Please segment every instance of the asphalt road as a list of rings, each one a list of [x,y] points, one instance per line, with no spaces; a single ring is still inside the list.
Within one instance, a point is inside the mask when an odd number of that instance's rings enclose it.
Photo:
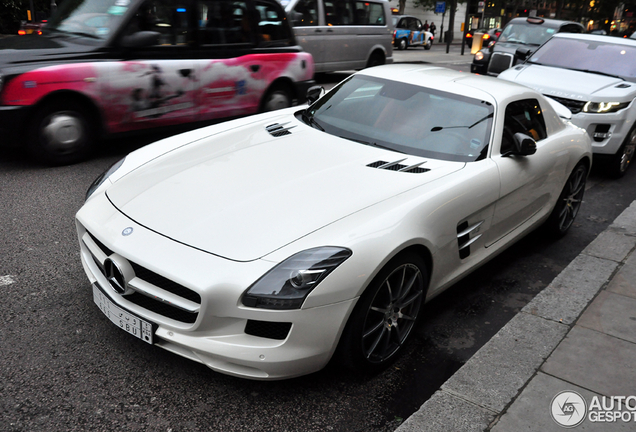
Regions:
[[[555,241],[534,233],[424,307],[424,318],[406,355],[387,371],[373,378],[359,378],[334,366],[313,375],[282,382],[254,382],[217,374],[201,365],[146,344],[115,328],[93,303],[90,287],[81,267],[72,217],[82,204],[86,188],[97,175],[130,150],[159,137],[155,135],[142,138],[110,141],[95,159],[75,166],[48,168],[35,165],[17,153],[0,154],[0,292],[4,299],[0,314],[0,423],[1,431],[204,431],[391,431],[418,407],[456,370],[566,266],[599,233],[636,198],[636,168],[621,180],[609,180],[594,172],[576,224],[565,238]]]

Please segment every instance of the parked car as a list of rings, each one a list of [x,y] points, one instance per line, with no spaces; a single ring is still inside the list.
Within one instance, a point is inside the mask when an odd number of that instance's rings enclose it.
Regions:
[[[97,179],[88,190],[86,202],[75,217],[83,264],[95,302],[111,321],[132,335],[225,374],[263,380],[289,378],[317,371],[333,359],[359,372],[374,373],[386,368],[401,353],[429,300],[542,224],[555,236],[564,235],[572,225],[581,204],[592,155],[588,134],[558,117],[569,113],[564,107],[529,88],[501,80],[431,66],[406,64],[368,68],[351,76],[306,108],[291,108],[223,123],[162,140],[133,152]],[[313,101],[317,92],[311,88],[308,100]],[[121,355],[130,362],[130,352]]]
[[[46,25],[43,36],[35,38],[5,38],[0,41],[0,74],[4,83],[0,94],[0,131],[3,143],[12,140],[15,144],[25,146],[35,158],[52,164],[73,163],[86,157],[100,136],[143,129],[244,115],[288,106],[304,97],[314,73],[312,58],[297,45],[283,9],[275,0],[185,0],[177,3],[172,0],[87,0],[83,2],[64,2]]]
[[[393,62],[393,53],[391,43],[391,11],[387,0],[281,0],[292,24],[297,40],[302,47],[313,56],[316,72],[325,72],[360,69]]]
[[[466,32],[465,42],[468,49],[472,49],[474,34],[478,33],[482,33],[482,47],[487,48],[491,43],[496,42],[498,38],[502,31],[502,28],[493,28],[489,29],[482,28],[478,29],[471,29]]]
[[[395,15],[392,17],[394,26],[393,37],[393,45],[400,50],[404,50],[411,46],[421,46],[428,51],[431,47],[434,39],[433,33],[424,30],[421,21],[415,17],[407,15]]]
[[[636,146],[636,61],[636,40],[585,34],[560,34],[555,36],[534,52],[524,65],[517,66],[502,73],[500,78],[529,86],[567,106],[572,111],[572,123],[585,129],[592,140],[594,154],[607,162],[608,174],[617,177],[623,176],[631,164]]]
[[[492,44],[476,53],[471,64],[471,72],[495,76],[521,61],[517,50],[521,49],[524,57],[535,50],[553,35],[560,32],[583,33],[585,29],[580,23],[533,17],[514,18],[506,25],[498,38],[496,43]]]

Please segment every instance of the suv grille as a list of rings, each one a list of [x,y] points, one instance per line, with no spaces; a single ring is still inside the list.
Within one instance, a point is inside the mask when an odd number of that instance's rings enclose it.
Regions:
[[[136,291],[135,293],[125,296],[125,299],[138,306],[170,319],[181,322],[191,324],[195,322],[198,316],[198,312],[191,312],[175,306],[168,301],[155,296],[148,296]],[[194,291],[151,271],[136,263],[129,261],[129,262],[135,273],[135,277],[163,290],[189,301],[201,305],[201,296]],[[111,256],[114,252],[107,247],[87,230],[89,236],[106,256]],[[103,263],[87,248],[91,253],[93,259],[104,276],[106,276]]]
[[[544,95],[553,99],[565,106],[574,114],[581,112],[587,101],[582,101],[563,98],[555,97],[551,95]]]

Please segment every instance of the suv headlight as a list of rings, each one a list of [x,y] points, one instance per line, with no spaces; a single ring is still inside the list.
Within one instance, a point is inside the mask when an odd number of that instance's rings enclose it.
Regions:
[[[249,307],[283,310],[290,309],[299,309],[307,296],[325,277],[352,255],[351,250],[339,247],[326,246],[306,250],[298,253],[288,258],[276,266],[247,289],[242,297],[242,304]]]
[[[627,107],[629,104],[629,102],[620,103],[618,102],[587,102],[583,108],[583,112],[590,113],[605,113],[616,112]]]

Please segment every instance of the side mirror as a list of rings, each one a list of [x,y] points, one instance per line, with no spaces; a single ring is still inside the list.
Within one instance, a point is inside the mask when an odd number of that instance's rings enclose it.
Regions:
[[[124,36],[121,41],[121,46],[128,48],[138,48],[151,46],[159,44],[160,33],[152,31],[140,31],[128,36]]]
[[[520,47],[516,49],[515,54],[515,55],[519,60],[524,61],[533,53],[533,50],[525,47]]]
[[[536,153],[536,143],[533,138],[525,134],[521,133],[514,133],[514,150],[513,154],[518,155],[524,156],[528,156]]]
[[[310,87],[307,91],[306,96],[307,103],[310,105],[312,104],[321,97],[324,93],[324,88],[321,86],[318,85]]]

